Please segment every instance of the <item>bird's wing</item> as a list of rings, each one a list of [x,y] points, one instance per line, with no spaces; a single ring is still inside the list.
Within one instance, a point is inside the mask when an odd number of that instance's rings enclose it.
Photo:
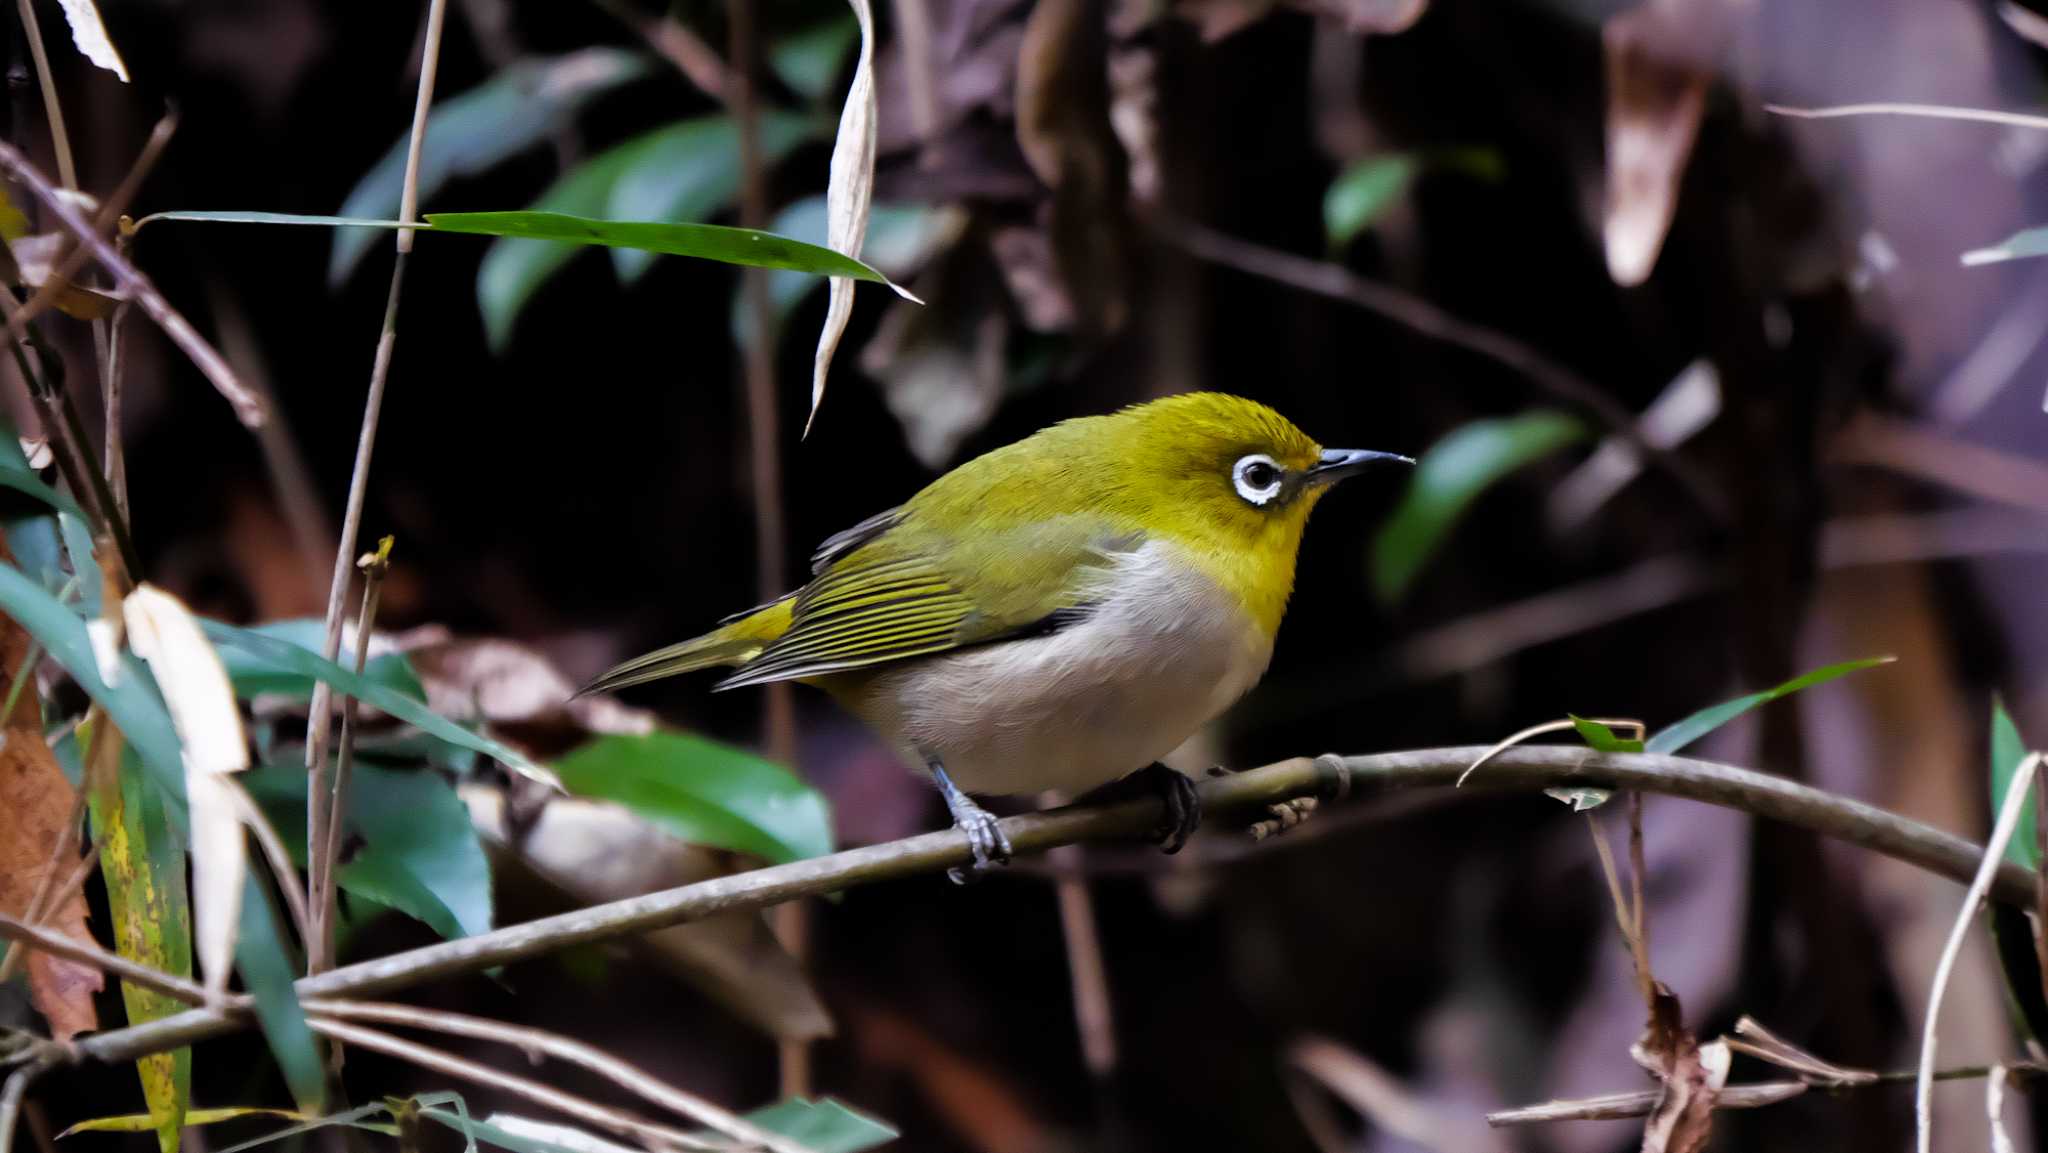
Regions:
[[[1003,534],[978,533],[972,545],[933,532],[892,510],[828,541],[818,554],[819,573],[797,596],[789,629],[716,688],[722,689],[815,676],[1054,630],[1084,618],[1091,609],[1089,571],[1099,571],[1110,556],[1135,546],[1134,538],[1088,518],[1064,518]]]

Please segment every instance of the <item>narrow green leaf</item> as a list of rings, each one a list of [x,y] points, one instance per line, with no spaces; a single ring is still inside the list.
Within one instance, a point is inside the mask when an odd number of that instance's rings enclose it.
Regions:
[[[1605,753],[1639,753],[1644,751],[1645,745],[1642,740],[1630,738],[1626,739],[1618,737],[1609,726],[1597,720],[1570,715],[1573,725],[1583,740],[1597,751]]]
[[[427,1107],[420,1110],[419,1116],[434,1121],[462,1135],[471,1143],[481,1142],[517,1153],[589,1153],[588,1149],[574,1147],[522,1133],[515,1133],[486,1120],[470,1117],[466,1110]],[[606,1146],[617,1143],[605,1140]]]
[[[313,1121],[310,1115],[287,1109],[255,1106],[233,1106],[186,1110],[183,1123],[188,1126],[199,1127],[252,1116],[265,1116],[297,1121]],[[147,1132],[155,1127],[152,1114],[143,1113],[93,1118],[75,1123],[58,1135],[59,1139],[86,1132]]]
[[[1611,790],[1594,787],[1555,787],[1543,789],[1546,795],[1565,804],[1574,812],[1582,812],[1597,808],[1609,801],[1613,795]]]
[[[406,226],[396,219],[288,213],[242,210],[174,210],[149,214],[135,221],[131,231],[138,232],[146,225],[157,221],[228,223],[356,228],[392,231]]]
[[[1990,735],[1990,774],[1991,804],[1994,814],[2002,803],[2020,764],[2028,754],[2028,749],[2015,723],[2001,700],[1994,699]],[[2019,823],[2006,848],[2005,859],[2030,871],[2040,870],[2037,806],[2030,804],[2023,808]],[[2038,779],[2030,788],[2040,789]]]
[[[71,496],[45,483],[29,465],[11,428],[4,430],[4,437],[8,450],[0,452],[0,486],[26,495],[41,502],[55,510],[68,513],[83,521],[89,518]]]
[[[351,775],[349,821],[363,836],[366,847],[338,872],[338,883],[358,894],[409,913],[449,939],[489,931],[492,926],[491,880],[488,861],[463,801],[438,773],[427,771],[396,771],[358,764]]]
[[[445,742],[495,758],[517,771],[546,780],[548,772],[514,749],[438,715],[412,696],[323,659],[318,653],[278,637],[209,620],[200,621],[203,629],[216,646],[226,646],[263,662],[277,672],[288,672],[315,678]]]
[[[859,24],[849,13],[838,18],[825,21],[798,32],[781,37],[768,50],[768,63],[779,79],[793,91],[813,102],[820,101],[832,93],[834,83],[843,71],[848,54],[858,41]]]
[[[396,1133],[389,1125],[366,1121],[373,1116],[390,1113],[387,1106],[378,1102],[363,1105],[341,1113],[318,1117],[248,1140],[218,1151],[216,1153],[241,1153],[289,1137],[333,1126],[341,1126],[388,1134]]]
[[[738,749],[684,733],[661,731],[646,735],[604,735],[571,752],[554,766],[565,787],[573,793],[618,802],[687,842],[750,853],[778,863],[821,855],[833,850],[829,811],[825,798],[785,768]]]
[[[240,929],[236,943],[237,968],[255,1003],[255,1016],[296,1103],[304,1112],[317,1112],[323,1103],[325,1084],[318,1049],[294,990],[294,966],[269,891],[255,870],[245,877]]]
[[[307,672],[281,668],[274,661],[236,649],[223,649],[218,651],[237,696],[250,697],[260,693],[309,699],[317,678]],[[364,666],[363,678],[424,703],[426,693],[405,655],[393,652],[371,657]],[[248,631],[286,642],[316,654],[325,642],[325,623],[318,619],[302,618],[264,623],[251,627]],[[336,663],[351,670],[355,665],[354,651],[344,642]]]
[[[1421,167],[1416,156],[1406,153],[1386,153],[1364,158],[1351,164],[1331,183],[1325,195],[1323,209],[1326,237],[1332,250],[1342,249],[1379,219],[1408,189]]]
[[[419,199],[424,202],[452,177],[478,174],[544,141],[594,97],[646,73],[651,65],[644,56],[607,48],[588,48],[559,57],[522,61],[505,68],[486,83],[437,103],[430,112],[417,175]],[[410,137],[400,136],[350,193],[338,214],[344,217],[391,218],[399,214]],[[349,275],[375,234],[352,228],[336,235],[328,278],[337,284]]]
[[[1963,252],[1960,262],[1967,267],[2048,255],[2048,227],[2033,227],[2017,232],[1999,244]]]
[[[84,619],[25,574],[11,565],[0,565],[0,611],[13,618],[69,673],[91,699],[103,707],[175,806],[182,807],[184,794],[180,746],[168,714],[146,668],[129,653],[120,654],[120,672],[111,686],[102,680]]]
[[[1537,409],[1512,418],[1477,420],[1450,432],[1426,452],[1413,472],[1403,500],[1373,540],[1371,569],[1375,593],[1389,604],[1403,597],[1457,521],[1482,492],[1507,475],[1586,436],[1584,425],[1566,413]]]
[[[193,976],[193,957],[185,849],[172,828],[163,798],[124,742],[116,780],[94,790],[88,799],[117,951],[123,957],[180,977]],[[137,1131],[155,1129],[161,1153],[177,1153],[181,1126],[201,1123],[188,1114],[192,1055],[189,1047],[139,1058],[135,1064],[150,1111]],[[123,981],[120,990],[130,1026],[177,1014],[187,1008],[180,1000]],[[108,731],[100,739],[120,740],[119,731]]]
[[[764,231],[704,224],[601,220],[548,211],[433,213],[426,218],[436,231],[537,239],[587,245],[630,247],[661,254],[689,256],[739,265],[782,269],[889,284],[888,278],[868,265],[827,248],[801,243]]]
[[[759,1127],[791,1139],[818,1153],[861,1153],[892,1141],[900,1135],[898,1130],[878,1119],[830,1097],[814,1101],[794,1097],[746,1114],[744,1118]]]
[[[104,579],[93,550],[92,533],[84,518],[60,512],[57,517],[60,535],[73,572],[77,579],[78,609],[88,619],[95,619],[101,616]]]
[[[462,801],[439,772],[390,770],[358,761],[351,775],[346,819],[348,836],[362,845],[337,872],[337,885],[347,893],[414,917],[449,939],[490,930],[493,917],[488,859]],[[304,864],[306,774],[297,763],[270,763],[241,774],[241,782],[269,818],[296,863]]]
[[[1774,687],[1703,709],[1655,733],[1646,744],[1646,751],[1662,754],[1675,754],[1723,725],[1761,705],[1851,673],[1895,661],[1894,657],[1883,656],[1837,663],[1813,670]]]

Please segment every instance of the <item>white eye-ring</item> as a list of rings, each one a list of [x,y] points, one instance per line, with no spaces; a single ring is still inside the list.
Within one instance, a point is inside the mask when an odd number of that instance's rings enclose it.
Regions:
[[[1252,454],[1238,459],[1233,468],[1232,479],[1237,492],[1243,499],[1256,506],[1264,506],[1281,492],[1284,480],[1284,471],[1273,459],[1263,454]]]

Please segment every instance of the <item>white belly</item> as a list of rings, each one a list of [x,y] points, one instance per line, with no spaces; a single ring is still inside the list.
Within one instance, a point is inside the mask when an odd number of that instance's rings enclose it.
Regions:
[[[1272,642],[1222,588],[1173,554],[1172,546],[1154,542],[1116,558],[1103,574],[1100,606],[1087,619],[1047,636],[1000,642],[881,668],[839,692],[851,709],[891,740],[916,765],[936,758],[963,791],[986,795],[1028,794],[1054,788],[1073,796],[1156,762],[1243,695],[1264,674]]]

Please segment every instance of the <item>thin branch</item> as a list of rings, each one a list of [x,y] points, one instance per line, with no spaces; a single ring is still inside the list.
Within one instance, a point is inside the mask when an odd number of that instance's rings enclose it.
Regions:
[[[79,187],[74,160],[57,90],[32,0],[19,0],[19,14],[37,73],[50,130],[53,151],[62,183],[65,188],[75,190]]]
[[[676,1128],[654,1124],[576,1096],[537,1081],[506,1072],[376,1030],[348,1024],[328,1016],[308,1014],[310,1029],[331,1039],[395,1057],[434,1072],[522,1096],[557,1111],[630,1138],[689,1149],[711,1149],[720,1147]]]
[[[259,806],[234,777],[229,776],[225,782],[241,821],[255,838],[268,863],[282,893],[295,929],[302,940],[310,940],[311,923],[310,914],[295,866],[281,839]]]
[[[174,113],[167,113],[157,123],[117,189],[102,202],[91,223],[96,234],[110,232],[153,168],[175,132],[177,121]],[[82,245],[74,245],[54,259],[43,284],[8,318],[5,340],[20,339],[29,321],[54,302],[92,257],[91,251]]]
[[[11,1153],[13,1135],[27,1089],[32,1082],[56,1062],[50,1057],[42,1057],[16,1068],[6,1079],[4,1088],[0,1088],[0,1153]]]
[[[413,229],[399,229],[392,273],[376,348],[329,591],[322,654],[330,663],[338,658],[345,607],[366,495],[367,481],[395,342],[404,273],[413,244]],[[326,778],[327,741],[332,722],[332,689],[324,680],[315,683],[310,703],[306,743],[308,782],[308,860],[324,861],[332,854],[326,845],[327,807],[332,800]],[[423,41],[421,69],[401,194],[400,223],[409,224],[415,220],[419,167],[438,64],[447,0],[429,0]],[[358,636],[358,647],[367,646],[369,638]],[[309,960],[316,947],[309,942]]]
[[[103,406],[105,422],[104,449],[104,473],[118,513],[125,524],[129,511],[128,491],[122,435],[123,391],[123,372],[125,364],[122,354],[125,323],[131,308],[131,301],[118,302],[105,325],[102,355],[103,371]],[[95,333],[103,331],[96,326]]]
[[[1341,266],[1254,244],[1162,213],[1149,223],[1164,240],[1199,258],[1373,312],[1422,335],[1488,359],[1525,378],[1552,395],[1596,417],[1641,456],[1671,476],[1716,523],[1728,522],[1727,503],[1705,475],[1667,450],[1648,444],[1638,427],[1636,417],[1599,386],[1517,338],[1457,316],[1428,301],[1386,284],[1361,277]]]
[[[310,934],[305,938],[309,952],[308,973],[316,973],[331,967],[334,956],[333,933],[337,895],[337,865],[344,836],[354,736],[357,727],[358,701],[353,695],[344,700],[342,725],[322,855],[309,858],[309,888],[313,896]],[[355,675],[359,678],[364,674],[384,577],[388,573],[393,537],[383,536],[376,551],[359,558],[358,565],[364,576],[364,593],[356,631]]]
[[[649,48],[665,59],[704,94],[723,101],[730,90],[731,82],[726,65],[712,48],[693,31],[672,16],[645,16],[635,11],[630,4],[619,0],[593,0],[597,5],[642,38]]]
[[[726,912],[754,910],[851,887],[931,874],[968,863],[972,856],[964,833],[946,830],[708,880],[347,965],[297,982],[300,998],[375,996],[547,954],[574,945],[628,937]],[[1983,850],[1967,840],[1868,804],[1823,792],[1791,779],[1691,758],[1646,754],[1603,754],[1566,746],[1522,746],[1499,755],[1467,791],[1534,790],[1558,786],[1640,790],[1712,803],[1780,821],[1883,853],[1931,873],[1966,882],[1977,870]],[[1484,748],[1454,747],[1349,757],[1298,758],[1203,781],[1197,786],[1206,812],[1222,820],[1301,796],[1343,797],[1450,785]],[[1041,852],[1060,844],[1136,838],[1155,828],[1163,813],[1159,801],[1146,799],[1105,806],[1076,806],[1006,818],[1001,826],[1019,853]],[[96,1060],[120,1063],[229,1032],[245,1023],[232,1013],[208,1008],[81,1039],[78,1049]],[[1993,899],[2031,909],[2038,889],[2032,873],[2004,864],[1991,887]]]
[[[1932,1081],[1937,1048],[1937,1030],[1940,1010],[1952,969],[1968,932],[2002,862],[2005,850],[2030,802],[2030,786],[2043,760],[2042,753],[2031,754],[2018,766],[2006,790],[1994,829],[1939,959],[1926,1005],[1916,1091],[1916,1131],[1918,1153],[1930,1153],[1932,1142]]]
[[[1653,1089],[1549,1102],[1488,1113],[1487,1124],[1498,1127],[1576,1120],[1613,1120],[1648,1116],[1663,1090]],[[1806,1080],[1764,1082],[1726,1086],[1716,1100],[1716,1108],[1758,1108],[1800,1096],[1809,1091],[1832,1093],[1850,1091],[1873,1085],[1893,1085],[1915,1081],[1918,1070],[1898,1070],[1881,1073],[1866,1080],[1829,1085]],[[2048,1065],[2016,1064],[1956,1067],[1935,1072],[1934,1081],[1970,1080],[1987,1077],[2002,1067],[2009,1077],[2037,1077],[2048,1073]]]
[[[802,1145],[760,1127],[711,1102],[677,1088],[593,1046],[559,1034],[467,1015],[420,1008],[414,1005],[333,1000],[308,1002],[304,1008],[311,1014],[399,1026],[494,1042],[516,1048],[536,1062],[542,1054],[573,1064],[613,1082],[657,1106],[740,1141],[782,1153],[808,1153]]]
[[[94,943],[77,939],[45,926],[30,923],[0,913],[0,937],[22,944],[28,948],[101,970],[139,987],[146,988],[191,1005],[207,1004],[207,993],[199,984],[105,950]]]
[[[1824,107],[1803,107],[1773,104],[1764,105],[1765,111],[1790,118],[1816,120],[1882,115],[1889,115],[1987,123],[2038,129],[2048,128],[2048,116],[1967,107],[1903,102],[1867,102]]]
[[[115,245],[97,233],[74,205],[13,146],[0,142],[0,168],[24,184],[67,230],[85,245],[113,280],[165,333],[233,406],[239,419],[248,427],[259,427],[267,415],[261,402],[243,387],[224,359],[163,296],[150,279],[117,250]]]

